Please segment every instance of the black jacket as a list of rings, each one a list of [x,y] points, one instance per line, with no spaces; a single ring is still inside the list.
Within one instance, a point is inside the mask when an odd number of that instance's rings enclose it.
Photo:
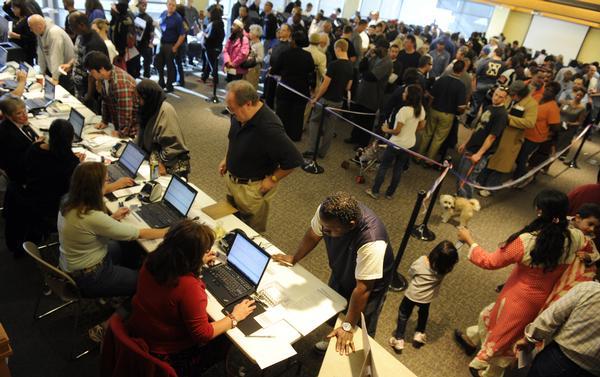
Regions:
[[[33,141],[23,134],[21,130],[8,119],[4,119],[0,124],[0,169],[4,170],[11,181],[21,184],[25,182],[24,162],[26,154]]]

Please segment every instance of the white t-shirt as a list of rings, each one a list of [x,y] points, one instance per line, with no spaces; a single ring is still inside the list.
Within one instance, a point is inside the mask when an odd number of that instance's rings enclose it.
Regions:
[[[112,41],[109,39],[108,39],[104,41],[106,45],[109,54],[109,58],[111,62],[112,63],[113,63],[116,56],[117,57],[118,56],[118,52]]]
[[[375,280],[383,277],[383,267],[385,254],[387,247],[387,243],[383,240],[379,240],[367,243],[366,243],[358,249],[357,256],[355,274],[355,279],[360,280]],[[321,222],[319,213],[320,207],[319,205],[311,221],[311,228],[315,234],[321,237],[323,236]]]
[[[402,123],[403,125],[399,134],[391,136],[390,141],[399,146],[405,148],[412,148],[416,142],[416,133],[419,122],[425,120],[425,111],[422,106],[419,118],[414,116],[414,109],[410,106],[403,106],[398,112],[395,118],[394,130],[396,127],[398,122]]]

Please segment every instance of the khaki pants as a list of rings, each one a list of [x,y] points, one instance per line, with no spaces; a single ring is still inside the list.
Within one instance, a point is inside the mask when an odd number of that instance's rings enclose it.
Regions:
[[[258,89],[259,78],[262,66],[263,65],[259,64],[254,67],[249,69],[245,75],[244,74],[244,79],[251,83],[254,87],[256,89]]]
[[[247,184],[239,184],[234,182],[228,173],[226,176],[227,199],[234,207],[238,209],[240,218],[257,232],[262,233],[266,231],[266,227],[268,216],[270,202],[277,191],[277,185],[264,195],[260,191],[261,181],[254,182]]]
[[[445,113],[430,109],[428,116],[426,127],[422,135],[421,144],[420,142],[418,153],[426,156],[435,161],[440,148],[444,142],[451,130],[455,114]]]

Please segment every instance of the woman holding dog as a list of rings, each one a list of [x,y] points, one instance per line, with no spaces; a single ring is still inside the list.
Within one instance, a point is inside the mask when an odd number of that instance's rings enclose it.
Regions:
[[[382,132],[391,135],[389,141],[403,149],[395,148],[394,146],[388,145],[384,153],[372,188],[365,191],[367,195],[376,200],[379,196],[379,191],[388,169],[393,167],[393,172],[391,181],[386,191],[385,196],[387,199],[391,199],[400,181],[401,175],[409,159],[409,154],[404,150],[412,148],[416,142],[416,132],[425,126],[425,112],[422,105],[422,101],[423,91],[419,85],[414,84],[406,87],[403,94],[403,100],[405,105],[399,111],[396,116],[396,124],[393,128],[389,128],[386,123],[381,127]]]
[[[490,253],[476,243],[468,229],[460,228],[458,238],[470,246],[468,257],[473,264],[485,269],[498,269],[514,264],[513,270],[494,304],[487,307],[480,313],[479,326],[470,326],[464,334],[457,329],[454,336],[467,353],[473,353],[480,344],[480,350],[469,365],[472,375],[490,377],[502,375],[505,368],[515,361],[513,346],[523,335],[524,327],[535,318],[543,307],[563,273],[576,257],[576,252],[584,248],[590,241],[586,239],[581,231],[570,227],[566,217],[569,205],[567,196],[563,193],[555,190],[543,190],[533,199],[537,217],[529,224],[509,237],[497,251]]]

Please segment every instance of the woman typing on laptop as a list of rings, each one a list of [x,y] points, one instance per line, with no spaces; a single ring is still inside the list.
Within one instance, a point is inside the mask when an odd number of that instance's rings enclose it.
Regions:
[[[121,208],[112,215],[108,214],[103,201],[103,193],[106,185],[107,169],[102,163],[92,162],[84,162],[77,166],[72,176],[69,191],[58,215],[58,226],[60,245],[60,268],[72,275],[85,297],[101,297],[130,296],[135,293],[138,273],[135,269],[135,257],[134,252],[122,249],[116,241],[130,241],[138,239],[155,239],[164,237],[167,229],[140,229],[120,222],[130,211],[126,208]],[[123,266],[129,259],[129,268]]]
[[[204,282],[199,278],[201,265],[209,264],[215,259],[215,255],[209,251],[214,242],[215,235],[208,226],[189,220],[182,220],[171,227],[161,245],[149,256],[140,271],[137,291],[132,301],[132,313],[128,323],[131,336],[144,338],[149,347],[150,353],[171,365],[180,377],[199,375],[214,364],[225,358],[229,344],[227,338],[220,335],[233,328],[254,310],[254,301],[244,300],[235,306],[230,315],[218,321],[210,322],[206,311],[207,299]]]

